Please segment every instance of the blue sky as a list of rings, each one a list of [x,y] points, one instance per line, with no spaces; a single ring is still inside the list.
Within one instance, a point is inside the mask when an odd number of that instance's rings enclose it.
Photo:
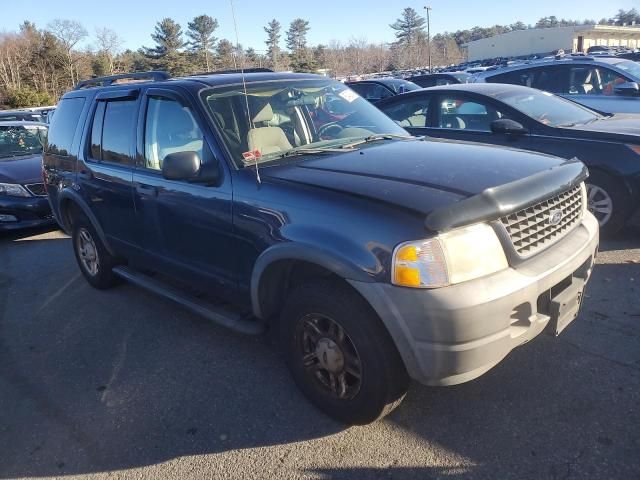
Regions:
[[[234,0],[239,29],[240,41],[245,47],[251,46],[258,50],[264,49],[265,36],[263,28],[270,19],[277,18],[285,28],[293,18],[300,17],[309,20],[311,29],[308,38],[311,44],[326,43],[333,39],[345,41],[352,37],[363,38],[373,42],[389,42],[393,40],[393,32],[388,26],[400,13],[403,8],[409,6],[421,11],[425,3],[432,7],[432,32],[453,31],[470,27],[513,23],[520,20],[526,23],[533,23],[542,16],[555,15],[560,18],[594,18],[611,17],[619,8],[628,9],[640,6],[640,0],[620,0],[613,2],[598,0],[537,0],[524,3],[516,0],[505,1],[487,0],[478,1],[446,0],[413,1],[367,0],[304,0],[294,1]],[[4,8],[0,17],[0,31],[14,31],[23,20],[27,19],[42,27],[55,18],[66,18],[80,21],[92,36],[96,27],[107,27],[116,31],[124,41],[124,47],[135,49],[143,45],[152,46],[150,35],[157,20],[167,16],[179,21],[186,30],[186,23],[197,15],[205,13],[218,19],[220,26],[215,36],[228,38],[235,43],[235,38],[229,0],[157,0],[150,2],[139,0],[111,0],[101,3],[92,3],[85,0],[19,0],[20,8]]]

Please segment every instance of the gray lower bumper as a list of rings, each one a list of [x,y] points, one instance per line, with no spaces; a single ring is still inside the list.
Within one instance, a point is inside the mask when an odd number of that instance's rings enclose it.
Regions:
[[[532,339],[543,331],[559,307],[549,299],[566,297],[573,288],[577,296],[581,287],[588,279],[598,246],[598,225],[595,219],[588,213],[580,226],[564,239],[547,250],[522,264],[487,277],[440,289],[420,290],[377,283],[350,282],[367,299],[383,321],[395,341],[411,377],[422,383],[430,385],[451,385],[465,382],[480,376],[499,362],[514,348]]]

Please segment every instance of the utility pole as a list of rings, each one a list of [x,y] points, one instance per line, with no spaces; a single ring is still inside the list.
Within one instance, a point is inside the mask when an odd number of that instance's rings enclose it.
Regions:
[[[430,38],[430,11],[433,9],[429,6],[424,6],[425,11],[426,9],[427,27],[427,36],[428,58],[428,65],[429,73],[432,73],[431,49]]]

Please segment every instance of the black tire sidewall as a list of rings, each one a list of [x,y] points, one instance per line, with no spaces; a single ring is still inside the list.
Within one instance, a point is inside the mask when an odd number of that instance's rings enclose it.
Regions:
[[[327,282],[299,287],[291,293],[282,314],[280,326],[280,340],[288,366],[298,386],[311,402],[330,416],[346,424],[365,424],[374,421],[390,411],[388,405],[403,398],[409,385],[409,380],[399,355],[391,338],[379,319],[365,301],[353,293]],[[362,369],[362,380],[360,391],[351,399],[343,400],[333,397],[308,375],[302,364],[298,348],[297,324],[309,313],[321,314],[330,318],[344,329],[354,345],[360,357]]]

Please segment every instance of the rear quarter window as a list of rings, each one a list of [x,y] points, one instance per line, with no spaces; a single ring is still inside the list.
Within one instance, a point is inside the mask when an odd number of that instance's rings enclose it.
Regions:
[[[84,98],[71,98],[61,100],[58,105],[55,116],[52,119],[48,136],[48,140],[47,151],[52,154],[67,156],[70,154],[75,132],[78,124],[85,100]]]

